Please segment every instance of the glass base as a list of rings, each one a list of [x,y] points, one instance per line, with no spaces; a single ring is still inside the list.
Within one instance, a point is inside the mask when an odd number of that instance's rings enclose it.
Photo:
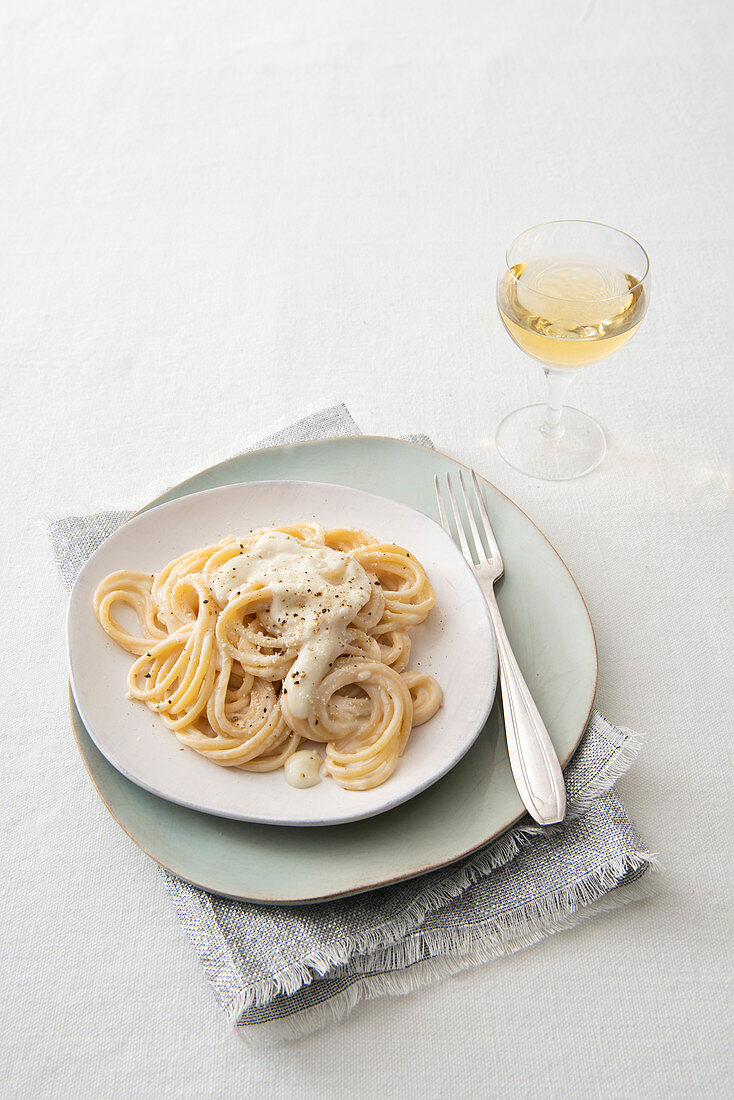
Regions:
[[[600,464],[606,453],[606,440],[603,430],[593,418],[574,408],[564,406],[562,420],[563,433],[559,439],[546,438],[540,430],[545,421],[546,405],[538,404],[516,410],[502,420],[497,430],[496,441],[499,452],[507,463],[522,473],[544,480],[570,480],[587,474]]]

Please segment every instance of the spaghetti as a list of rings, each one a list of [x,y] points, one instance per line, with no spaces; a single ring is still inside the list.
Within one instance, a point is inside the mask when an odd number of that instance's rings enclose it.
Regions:
[[[346,790],[366,790],[382,784],[394,773],[413,727],[429,720],[442,704],[441,688],[430,675],[406,671],[410,656],[410,630],[425,620],[436,600],[423,566],[404,547],[381,543],[363,530],[304,524],[259,529],[183,554],[154,575],[125,570],[108,575],[94,593],[94,611],[109,637],[135,657],[128,678],[128,694],[154,711],[182,744],[220,765],[259,772],[279,770],[305,742],[324,746],[323,772]],[[127,605],[138,619],[137,633],[130,632],[113,613],[119,605]]]

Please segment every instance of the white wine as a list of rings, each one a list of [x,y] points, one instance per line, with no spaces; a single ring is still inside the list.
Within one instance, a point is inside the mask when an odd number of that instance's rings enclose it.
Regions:
[[[643,285],[633,276],[608,266],[562,259],[535,259],[526,264],[516,264],[507,271],[498,284],[497,298],[500,316],[512,339],[523,351],[545,364],[555,368],[575,370],[613,354],[631,339],[644,318],[647,303]]]

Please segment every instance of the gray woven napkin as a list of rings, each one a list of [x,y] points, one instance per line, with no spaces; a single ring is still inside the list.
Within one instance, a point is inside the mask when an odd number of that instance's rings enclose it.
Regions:
[[[566,771],[569,813],[563,825],[540,829],[527,817],[482,850],[454,864],[424,876],[358,896],[299,907],[266,906],[234,901],[196,888],[159,868],[181,921],[195,948],[218,1002],[243,1038],[271,1040],[297,1038],[349,1013],[362,998],[407,992],[428,982],[528,946],[595,913],[641,897],[640,880],[655,860],[642,844],[613,786],[639,753],[641,738],[629,730],[616,728],[594,710],[581,743]],[[62,519],[50,525],[49,533],[61,575],[69,590],[88,556],[133,513],[113,511]],[[319,412],[262,441],[259,446],[360,433],[344,405]],[[409,436],[411,441],[431,446],[426,436]]]

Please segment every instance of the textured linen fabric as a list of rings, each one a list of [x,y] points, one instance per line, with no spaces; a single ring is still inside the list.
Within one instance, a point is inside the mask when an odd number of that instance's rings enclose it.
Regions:
[[[611,786],[636,755],[641,740],[635,734],[615,728],[595,711],[566,774],[568,817],[562,825],[541,830],[528,818],[491,844],[457,864],[405,882],[353,897],[300,907],[264,906],[218,897],[186,883],[162,869],[180,919],[198,953],[218,1001],[244,1035],[277,1039],[300,1037],[348,1013],[364,997],[406,992],[438,977],[534,943],[543,936],[573,925],[590,905],[601,902],[614,890],[616,905],[640,896],[629,888],[652,863]],[[65,517],[48,529],[61,575],[69,589],[85,560],[131,513],[109,511],[90,516]],[[264,439],[264,446],[357,433],[359,428],[343,404],[314,414]],[[410,438],[431,445],[427,435]]]
[[[731,201],[733,5],[727,0],[649,2],[445,0],[237,0],[7,0],[0,8],[2,323],[0,327],[2,596],[0,870],[2,1099],[345,1100],[478,1100],[709,1100],[732,1095],[732,936],[734,833],[727,826],[732,770],[732,459],[734,206]],[[599,648],[598,708],[617,722],[647,732],[647,747],[618,785],[631,816],[663,864],[653,900],[597,917],[531,948],[403,997],[381,997],[299,1043],[254,1052],[235,1040],[148,859],[116,826],[89,782],[68,731],[63,591],[43,525],[60,516],[129,508],[307,413],[343,400],[370,435],[427,431],[438,450],[476,468],[523,509],[557,548],[587,601]],[[610,448],[600,468],[578,481],[554,484],[523,477],[500,460],[494,444],[495,425],[511,409],[543,398],[542,371],[512,345],[497,315],[493,289],[508,241],[528,225],[559,217],[591,218],[624,228],[643,242],[653,261],[649,315],[627,348],[575,378],[568,400],[603,424]]]

